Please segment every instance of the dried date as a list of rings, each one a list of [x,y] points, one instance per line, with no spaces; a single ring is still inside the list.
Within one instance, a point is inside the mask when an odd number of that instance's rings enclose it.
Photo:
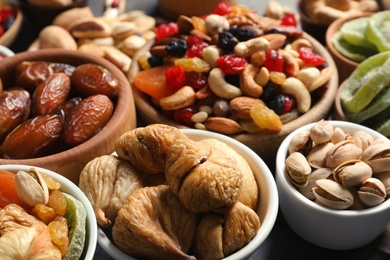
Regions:
[[[67,100],[71,90],[71,86],[70,77],[64,73],[56,73],[50,76],[37,87],[34,92],[32,99],[32,112],[33,116],[48,114],[52,114],[56,113],[63,103],[64,104]]]
[[[9,134],[7,136],[0,147],[1,156],[5,158],[16,159],[26,159],[41,156],[54,144],[59,140],[63,131],[63,124],[60,119],[60,115],[41,115],[34,118],[29,119],[17,127]]]
[[[64,134],[65,143],[70,146],[75,146],[84,142],[89,139],[101,130],[106,124],[109,120],[113,112],[113,103],[106,95],[98,94],[87,97],[84,99],[72,110],[67,119],[65,123]]]
[[[119,89],[119,83],[115,76],[111,72],[105,68],[95,64],[84,64],[77,67],[72,74],[71,78],[72,86],[84,96],[89,96],[97,94],[104,94],[110,98],[114,98],[118,95]]]
[[[33,92],[38,85],[47,79],[47,77],[53,74],[53,71],[51,67],[49,67],[47,62],[37,62],[25,61],[16,66],[15,70],[17,79],[16,84],[19,87],[21,87],[31,92]]]

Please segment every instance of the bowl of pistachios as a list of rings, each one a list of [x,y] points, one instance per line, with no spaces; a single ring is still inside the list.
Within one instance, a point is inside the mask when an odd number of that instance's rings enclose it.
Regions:
[[[337,250],[343,250],[354,249],[369,244],[383,233],[389,224],[390,203],[389,194],[390,173],[389,171],[390,159],[382,156],[390,150],[390,141],[384,136],[369,128],[351,122],[322,120],[303,126],[292,132],[282,143],[277,153],[276,162],[276,179],[280,200],[281,211],[292,230],[304,239],[320,247]]]

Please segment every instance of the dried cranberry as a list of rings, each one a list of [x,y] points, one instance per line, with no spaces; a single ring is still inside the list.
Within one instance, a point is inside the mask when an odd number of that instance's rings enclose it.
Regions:
[[[186,41],[182,40],[173,40],[175,41],[171,41],[166,44],[165,49],[169,55],[175,56],[182,57],[185,55],[188,48]]]
[[[156,37],[157,39],[161,39],[170,35],[173,35],[179,33],[179,31],[177,23],[171,22],[170,23],[164,24],[159,25],[156,30]]]
[[[203,38],[199,36],[195,35],[189,35],[187,38],[187,44],[190,46],[196,44],[202,43],[203,42]]]
[[[186,73],[184,69],[184,68],[177,66],[173,67],[166,70],[166,76],[165,74],[167,89],[168,89],[175,92],[184,86],[185,86],[186,80]]]
[[[295,15],[296,14],[290,13],[286,14],[281,20],[281,25],[297,27],[297,23]]]
[[[232,8],[230,4],[225,2],[219,2],[216,6],[212,13],[215,14],[222,15],[220,16],[226,15],[230,13]]]
[[[314,66],[319,66],[325,63],[325,59],[319,55],[314,52],[312,48],[308,47],[302,47],[298,49],[299,57],[306,63],[310,64]]]
[[[192,116],[197,112],[195,108],[191,107],[187,107],[181,109],[175,110],[173,117],[175,122],[179,124],[184,125],[191,127],[195,126],[194,125],[194,123],[191,119]]]
[[[186,73],[186,85],[190,86],[195,89],[200,89],[206,86],[207,84],[207,77],[205,74],[196,72],[195,71],[191,71]]]
[[[283,72],[284,64],[284,59],[280,53],[276,50],[271,49],[266,51],[266,58],[263,65],[264,66],[270,71]]]
[[[203,49],[210,45],[206,44],[208,43],[202,42],[200,43],[194,44],[189,47],[186,53],[186,56],[190,58],[197,57],[201,59],[203,58],[203,54],[202,53]]]
[[[247,63],[245,59],[245,58],[232,55],[223,55],[217,59],[217,66],[226,74],[238,75],[239,74],[243,72]]]

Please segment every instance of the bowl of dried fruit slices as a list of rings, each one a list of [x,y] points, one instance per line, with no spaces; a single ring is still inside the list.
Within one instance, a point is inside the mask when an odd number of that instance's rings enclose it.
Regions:
[[[240,5],[225,9],[224,13],[212,13],[202,18],[182,15],[174,22],[159,25],[156,29],[156,38],[148,44],[135,55],[128,76],[133,92],[138,113],[145,124],[164,123],[183,128],[194,128],[217,132],[230,136],[248,146],[261,156],[267,164],[273,164],[278,146],[287,135],[299,127],[326,117],[333,103],[338,86],[338,74],[333,59],[325,48],[315,39],[298,28],[293,14],[286,13],[280,20],[261,16],[244,6]]]

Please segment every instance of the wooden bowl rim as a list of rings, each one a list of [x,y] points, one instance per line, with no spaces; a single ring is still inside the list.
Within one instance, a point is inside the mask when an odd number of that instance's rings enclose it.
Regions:
[[[22,25],[23,18],[23,14],[21,10],[17,6],[12,4],[13,7],[16,8],[17,12],[16,17],[13,23],[9,29],[0,37],[0,45],[5,45],[3,46],[9,47],[13,42],[17,36],[19,32]]]
[[[65,60],[74,61],[69,64],[75,64],[94,63],[103,66],[113,73],[118,80],[120,88],[119,94],[116,100],[114,112],[107,124],[102,129],[100,132],[85,142],[67,150],[54,154],[46,156],[28,159],[0,159],[0,164],[8,164],[13,163],[35,165],[35,162],[39,162],[44,161],[50,164],[66,159],[71,160],[94,149],[108,137],[116,128],[120,124],[125,120],[131,120],[128,115],[134,113],[134,119],[136,122],[135,106],[132,91],[129,83],[124,73],[112,63],[102,58],[95,55],[83,53],[76,51],[61,49],[43,49],[34,51],[17,53],[14,56],[5,58],[0,64],[0,70],[8,66],[8,70],[13,70],[15,65],[23,61],[33,60],[54,61],[63,61],[65,56]]]
[[[338,75],[337,68],[332,57],[331,56],[324,46],[307,33],[303,32],[303,37],[309,40],[313,45],[315,51],[324,57],[329,65],[335,69],[335,71],[328,82],[328,88],[323,97],[314,104],[308,112],[294,120],[288,123],[284,124],[281,131],[277,133],[271,132],[273,133],[241,133],[229,136],[234,138],[242,142],[247,142],[254,139],[272,140],[269,138],[282,138],[286,136],[298,127],[312,122],[311,118],[318,116],[320,114],[324,113],[324,109],[330,110],[333,104],[338,86]],[[178,124],[172,120],[162,115],[148,100],[147,95],[143,93],[132,84],[132,80],[139,70],[139,66],[135,61],[131,66],[127,76],[132,87],[137,110],[142,118],[149,124],[158,122],[175,126],[179,128],[190,128],[179,124]],[[134,56],[133,60],[137,60],[142,54],[152,46],[153,41],[151,41]]]

